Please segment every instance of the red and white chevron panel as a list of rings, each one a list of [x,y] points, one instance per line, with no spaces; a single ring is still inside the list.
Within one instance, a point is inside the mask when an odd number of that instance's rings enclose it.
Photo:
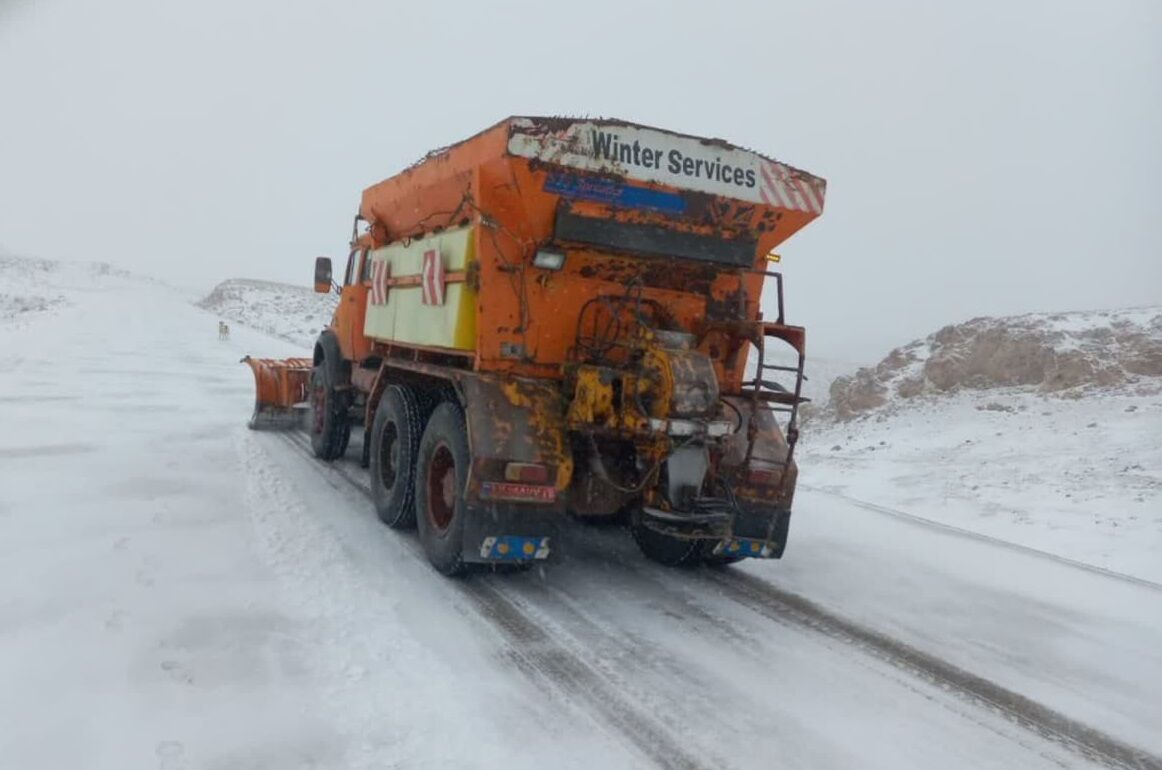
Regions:
[[[385,305],[387,301],[389,288],[388,283],[391,271],[391,264],[385,259],[380,259],[372,262],[371,269],[371,303],[374,305]]]
[[[438,249],[431,249],[424,252],[422,267],[422,303],[426,305],[443,305],[445,292],[445,272],[442,258]]]
[[[760,193],[764,203],[789,209],[822,214],[825,189],[823,180],[792,175],[785,166],[772,162],[763,162],[760,167],[761,176]]]

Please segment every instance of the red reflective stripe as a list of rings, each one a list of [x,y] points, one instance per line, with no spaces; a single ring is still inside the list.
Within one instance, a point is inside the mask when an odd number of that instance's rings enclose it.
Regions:
[[[761,174],[777,205],[784,208],[791,208],[792,206],[788,203],[789,197],[785,195],[781,183],[777,181],[772,174],[773,170],[773,166],[765,164],[760,167]]]

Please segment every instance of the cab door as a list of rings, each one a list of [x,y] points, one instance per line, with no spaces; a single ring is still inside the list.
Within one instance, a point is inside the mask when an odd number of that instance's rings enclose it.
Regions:
[[[369,256],[366,247],[358,246],[350,252],[344,276],[344,282],[341,290],[340,303],[336,313],[336,333],[341,350],[345,359],[356,361],[361,361],[369,355],[371,343],[363,334],[369,288]]]

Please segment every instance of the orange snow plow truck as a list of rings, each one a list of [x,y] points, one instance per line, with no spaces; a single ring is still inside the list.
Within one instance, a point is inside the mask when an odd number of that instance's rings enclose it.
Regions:
[[[316,457],[330,462],[345,454],[352,430],[359,430],[378,516],[391,528],[417,527],[426,556],[442,574],[459,574],[474,563],[532,563],[556,553],[562,519],[625,516],[643,554],[669,565],[783,555],[797,473],[793,458],[803,377],[805,331],[784,322],[782,275],[772,269],[776,247],[823,212],[825,180],[728,143],[611,120],[512,117],[363,191],[332,322],[319,336],[311,359],[247,359],[258,384],[253,428],[305,421]],[[330,259],[320,256],[315,264],[315,290],[330,293],[334,284]],[[759,308],[764,287],[772,313]]]

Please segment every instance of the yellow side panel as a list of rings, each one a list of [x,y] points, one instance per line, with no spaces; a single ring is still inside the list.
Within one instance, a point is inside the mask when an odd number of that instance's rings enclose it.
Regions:
[[[476,344],[475,330],[477,293],[464,282],[446,282],[443,305],[423,304],[423,291],[421,285],[388,287],[385,305],[377,303],[374,285],[379,262],[387,262],[392,279],[421,276],[424,253],[434,248],[438,250],[446,273],[465,272],[474,260],[474,228],[468,227],[448,231],[405,244],[393,244],[371,252],[373,289],[369,294],[364,331],[364,335],[383,341],[474,351]]]

